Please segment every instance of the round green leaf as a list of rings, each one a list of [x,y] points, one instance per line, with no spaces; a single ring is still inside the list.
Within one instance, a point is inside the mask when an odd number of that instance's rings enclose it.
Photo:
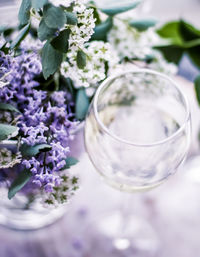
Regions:
[[[44,8],[44,13],[43,17],[46,24],[49,28],[55,28],[53,29],[62,28],[64,26],[67,20],[64,10],[60,7],[57,7],[50,5],[45,9]]]
[[[79,120],[83,120],[85,117],[87,113],[89,106],[89,102],[90,104],[89,100],[88,96],[87,96],[84,88],[80,88],[77,93],[76,98],[76,103],[75,107],[76,111],[76,118]]]
[[[41,152],[44,152],[49,151],[53,148],[50,145],[46,144],[40,144],[32,146],[25,144],[23,144],[20,148],[20,152],[21,152],[23,156],[27,157],[31,157],[35,156]]]
[[[142,1],[134,1],[136,2],[125,4],[117,4],[116,6],[112,6],[107,8],[100,8],[101,11],[110,16],[113,16],[118,14],[121,13],[128,11],[137,7],[141,2]]]
[[[48,3],[48,0],[31,0],[32,6],[34,9],[39,9],[43,8],[44,5]]]
[[[53,48],[49,41],[47,41],[44,46],[42,50],[42,66],[44,78],[46,79],[51,75],[55,73],[59,67],[61,63],[63,58],[63,54],[57,50]]]
[[[42,19],[39,25],[38,29],[37,33],[38,31],[38,36],[41,41],[42,41],[52,38],[55,34],[57,30],[55,29],[49,28],[46,24],[44,20],[45,19]]]
[[[24,25],[28,23],[30,18],[30,17],[31,1],[29,0],[23,0],[20,7],[18,15],[18,19],[19,19],[21,25]]]
[[[76,25],[78,21],[76,15],[74,13],[70,12],[65,12],[66,14],[67,20],[67,24],[72,25]]]
[[[11,138],[12,137],[13,137],[17,136],[19,129],[18,127],[5,124],[0,124],[0,141]]]
[[[105,41],[107,36],[108,31],[109,32],[113,25],[113,19],[112,17],[108,17],[108,19],[104,22],[103,22],[96,26],[94,30],[94,34],[92,35],[91,40],[101,40]]]
[[[66,53],[68,50],[69,45],[68,43],[70,32],[70,30],[68,29],[61,31],[58,36],[54,38],[51,42],[51,45],[57,50],[61,52]]]
[[[77,65],[79,69],[84,69],[84,68],[86,65],[87,57],[85,53],[83,51],[79,50],[77,53]]]
[[[134,28],[138,30],[139,31],[144,31],[151,27],[155,26],[157,22],[156,20],[152,19],[142,19],[140,20],[134,20],[129,22],[129,25]]]
[[[11,185],[8,192],[8,198],[11,199],[15,196],[15,194],[19,191],[27,184],[30,179],[32,175],[32,173],[28,170],[24,169],[26,170],[21,171]]]
[[[28,24],[20,30],[19,34],[12,42],[10,46],[11,49],[17,47],[20,43],[26,36],[27,35],[30,28],[30,24]]]
[[[66,160],[66,164],[64,168],[67,169],[68,169],[72,166],[77,164],[78,162],[78,160],[76,158],[72,157],[68,157]]]
[[[8,111],[12,111],[20,113],[20,111],[10,104],[2,103],[0,103],[0,110]]]

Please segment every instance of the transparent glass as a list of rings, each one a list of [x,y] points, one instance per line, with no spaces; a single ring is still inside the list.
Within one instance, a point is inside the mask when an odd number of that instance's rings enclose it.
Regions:
[[[188,104],[186,99],[174,81],[167,76],[154,71],[144,69],[132,70],[107,79],[101,85],[98,89],[89,110],[85,125],[85,146],[90,158],[96,169],[108,184],[117,189],[122,191],[133,192],[137,192],[151,189],[159,185],[175,172],[186,156],[188,151],[190,139],[190,113]],[[137,256],[143,256],[138,252]]]

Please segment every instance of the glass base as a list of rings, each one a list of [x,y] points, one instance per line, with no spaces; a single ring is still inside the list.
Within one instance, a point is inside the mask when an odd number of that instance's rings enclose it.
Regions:
[[[2,195],[2,191],[1,189],[0,208],[0,224],[8,228],[18,230],[32,230],[39,229],[46,226],[50,225],[56,221],[63,216],[66,212],[66,205],[62,205],[56,208],[46,208],[42,206],[41,201],[37,198],[28,208],[27,203],[27,198],[23,195],[17,194],[12,200],[8,200],[7,195]]]
[[[115,212],[111,214],[98,219],[92,224],[90,224],[90,229],[88,242],[89,246],[88,252],[93,253],[93,256],[98,257],[106,256],[113,257],[128,257],[132,256],[137,257],[155,257],[159,247],[159,242],[154,231],[148,223],[140,218],[135,216],[131,216],[124,220],[120,212]]]

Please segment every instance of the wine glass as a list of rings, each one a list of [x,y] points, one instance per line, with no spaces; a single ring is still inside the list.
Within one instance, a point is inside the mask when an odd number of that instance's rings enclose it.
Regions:
[[[174,81],[167,76],[152,70],[144,69],[137,69],[130,71],[124,72],[116,76],[106,79],[97,90],[88,112],[85,124],[85,143],[86,149],[91,161],[106,183],[119,190],[132,193],[151,189],[163,183],[170,176],[174,173],[185,158],[189,147],[190,137],[190,113],[188,104],[186,99]],[[155,253],[155,247],[156,243],[154,232],[146,222],[139,222],[138,219],[126,216],[128,212],[126,211],[120,219],[115,216],[105,217],[95,225],[102,226],[100,230],[112,236],[112,243],[115,250],[128,253],[134,252],[134,257],[151,256]],[[133,203],[129,200],[128,207]],[[141,241],[144,236],[144,242]],[[128,256],[123,254],[119,256]],[[116,252],[113,256],[117,256]]]

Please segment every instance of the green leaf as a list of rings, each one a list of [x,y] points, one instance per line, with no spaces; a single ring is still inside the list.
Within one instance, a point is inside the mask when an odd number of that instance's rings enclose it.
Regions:
[[[172,62],[178,64],[181,59],[184,52],[184,49],[181,47],[174,45],[170,45],[166,46],[159,46],[153,47],[156,49],[162,52],[162,53],[167,61]]]
[[[30,179],[32,175],[32,173],[28,170],[24,169],[26,170],[21,171],[11,185],[8,192],[8,198],[11,199],[15,196],[15,194],[23,188],[27,183]]]
[[[86,54],[81,50],[80,49],[77,53],[77,65],[79,69],[84,69],[85,65],[86,67],[87,58]]]
[[[29,0],[22,0],[22,2],[19,10],[18,17],[19,20],[21,25],[24,25],[28,23],[30,18],[30,17],[31,1]]]
[[[57,7],[50,5],[45,9],[44,8],[44,13],[43,17],[47,26],[50,28],[59,29],[57,28],[62,28],[65,24],[67,20],[64,10],[60,7]]]
[[[189,49],[187,49],[187,53],[188,53],[191,59],[191,60],[195,66],[196,65],[199,69],[200,67],[200,45]]]
[[[179,28],[180,24],[180,22],[178,21],[174,21],[166,24],[164,26],[157,30],[158,35],[163,38],[168,39],[172,42],[170,43],[181,45],[183,41],[181,36]]]
[[[68,41],[69,39],[70,34],[70,30],[68,29],[61,31],[58,36],[54,38],[51,42],[51,45],[57,50],[63,53],[67,53],[69,45]]]
[[[0,103],[0,110],[8,111],[12,111],[20,113],[20,111],[10,104],[2,103]]]
[[[72,157],[68,157],[66,160],[66,164],[64,168],[67,169],[68,169],[72,166],[77,164],[78,162],[78,160],[76,158]]]
[[[48,0],[31,0],[32,6],[34,9],[39,9],[43,8],[44,5],[48,3]]]
[[[94,30],[94,34],[92,35],[91,40],[101,40],[106,41],[107,35],[107,34],[111,29],[113,25],[113,21],[112,17],[108,17],[108,19],[102,23],[96,26]]]
[[[195,80],[194,83],[195,87],[196,97],[199,105],[200,107],[200,75],[198,75]]]
[[[55,34],[57,30],[58,29],[53,29],[48,27],[45,22],[44,19],[42,19],[39,25],[38,29],[37,33],[38,31],[38,38],[42,41],[52,38]]]
[[[11,137],[15,137],[18,133],[19,129],[18,127],[5,124],[0,124],[0,141],[11,138]]]
[[[57,50],[52,47],[49,41],[47,41],[44,46],[42,50],[42,66],[44,78],[46,79],[51,75],[55,73],[59,67],[61,63],[63,58],[63,54]]]
[[[77,17],[74,13],[70,12],[65,12],[67,20],[67,24],[72,25],[76,25],[78,21],[77,18]]]
[[[87,113],[89,106],[90,103],[89,100],[88,96],[87,96],[84,88],[80,88],[77,93],[76,96],[76,105],[75,103],[76,118],[79,120],[83,120],[85,117]]]
[[[20,43],[26,36],[27,35],[30,28],[30,24],[28,24],[20,30],[19,34],[12,42],[10,46],[11,50],[12,49],[18,46]]]
[[[20,152],[21,152],[23,156],[27,157],[31,157],[35,156],[41,152],[46,152],[51,150],[53,148],[50,145],[46,144],[40,144],[32,146],[25,144],[23,144],[20,148]]]
[[[142,1],[135,1],[135,2],[127,4],[121,5],[120,3],[120,5],[107,8],[100,8],[101,11],[106,14],[110,16],[113,16],[118,14],[121,13],[128,11],[137,7],[141,2]]]
[[[143,32],[141,31],[146,31],[147,29],[156,25],[157,21],[153,19],[143,19],[139,20],[133,20],[129,22],[129,25],[134,28],[137,29],[137,30]]]
[[[198,30],[190,24],[186,22],[183,20],[182,19],[179,23],[179,31],[184,41],[191,41],[197,39],[199,39],[200,37],[200,31]]]

